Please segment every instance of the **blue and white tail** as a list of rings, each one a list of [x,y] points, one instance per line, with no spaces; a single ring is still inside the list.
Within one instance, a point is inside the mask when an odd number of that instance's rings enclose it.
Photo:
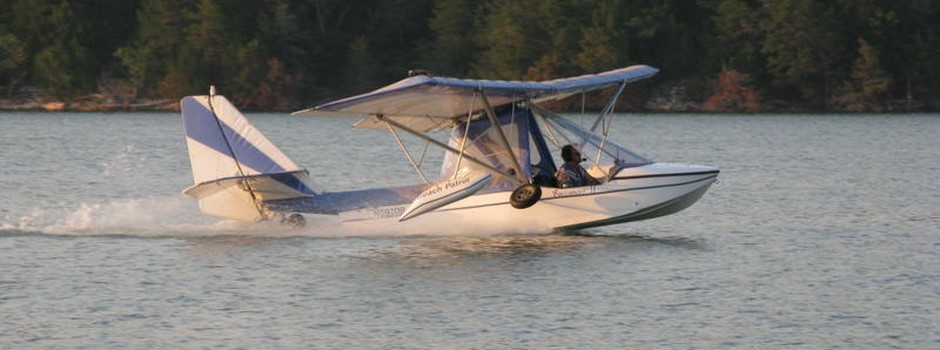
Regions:
[[[223,96],[213,95],[209,96],[186,96],[180,102],[186,137],[195,184],[182,193],[198,199],[200,210],[206,214],[245,221],[257,221],[266,219],[274,215],[264,207],[264,201],[316,196],[317,192],[309,181],[307,171],[300,168],[259,131]]]

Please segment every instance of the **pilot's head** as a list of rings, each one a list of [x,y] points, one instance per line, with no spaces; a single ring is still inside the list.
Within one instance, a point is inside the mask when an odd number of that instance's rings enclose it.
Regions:
[[[569,162],[580,163],[583,159],[580,153],[574,146],[569,144],[570,145],[565,145],[562,149],[561,153],[562,157],[565,162]]]

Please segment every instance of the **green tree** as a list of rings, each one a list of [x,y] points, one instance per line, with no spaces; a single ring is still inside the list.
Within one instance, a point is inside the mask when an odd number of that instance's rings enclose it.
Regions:
[[[535,45],[535,49],[540,55],[534,63],[530,64],[524,79],[537,80],[545,80],[580,73],[573,59],[579,52],[583,52],[583,39],[582,20],[586,15],[586,11],[593,7],[579,1],[551,0],[547,1],[539,1],[533,12],[534,17],[535,31],[530,39]],[[587,3],[593,4],[593,1]]]
[[[476,75],[489,78],[510,79],[547,79],[568,74],[574,71],[576,66],[571,58],[581,51],[581,15],[587,8],[580,2],[558,1],[525,1],[495,0],[485,4],[482,19],[477,24],[477,38],[482,49],[474,67]]]
[[[761,19],[760,14],[755,5],[743,0],[721,0],[716,7],[715,14],[712,18],[715,24],[715,45],[710,46],[710,53],[721,63],[722,67],[748,72],[758,72],[763,70],[764,60],[761,51],[760,45],[763,40],[761,26]]]
[[[63,1],[52,6],[38,15],[34,20],[41,26],[46,25],[55,28],[52,32],[51,40],[47,42],[37,43],[39,49],[35,56],[32,72],[36,82],[46,90],[48,94],[58,97],[74,97],[84,92],[88,92],[96,87],[96,79],[100,70],[100,64],[96,59],[94,51],[83,45],[82,35],[87,33],[85,25],[76,15],[75,9],[69,1]]]
[[[115,55],[121,59],[122,63],[128,72],[135,96],[154,96],[157,92],[157,84],[165,78],[176,51],[184,40],[183,31],[185,24],[183,18],[184,0],[143,0],[141,7],[137,12],[138,23],[136,38],[126,46],[117,49]]]
[[[403,78],[409,70],[415,68],[415,55],[419,53],[420,44],[428,41],[431,36],[431,31],[428,27],[428,18],[432,17],[433,0],[385,0],[377,2],[366,9],[367,15],[370,25],[361,29],[353,34],[367,39],[370,50],[381,59],[382,64],[375,67],[379,73],[378,80],[371,82],[377,86]]]
[[[478,48],[472,35],[473,26],[478,2],[470,0],[440,0],[435,3],[433,15],[429,21],[429,27],[433,32],[433,37],[421,47],[422,54],[419,55],[422,67],[429,69],[438,74],[449,76],[464,76],[470,72],[472,60]]]
[[[0,84],[6,85],[6,96],[11,98],[17,87],[26,77],[27,54],[25,46],[16,36],[11,33],[5,33],[0,30]]]
[[[353,41],[349,47],[348,60],[346,67],[345,77],[349,79],[345,86],[347,90],[346,94],[354,94],[373,89],[382,85],[379,82],[381,74],[379,70],[379,60],[371,49],[366,38],[360,37]]]
[[[9,30],[21,40],[25,46],[27,51],[31,57],[62,34],[68,34],[59,32],[59,27],[55,21],[59,18],[52,17],[63,11],[56,9],[61,5],[57,2],[41,0],[14,0],[12,4],[6,5],[10,7],[11,20],[3,23],[9,23]]]
[[[44,88],[49,95],[62,98],[76,97],[80,93],[89,91],[95,87],[95,76],[97,71],[93,68],[96,64],[92,51],[77,44],[73,41],[58,40],[44,48],[37,54],[33,63],[33,70],[38,83]]]
[[[304,76],[304,66],[310,58],[306,44],[312,41],[309,31],[304,31],[298,16],[304,15],[303,8],[286,1],[264,1],[259,9],[257,39],[251,42],[260,44],[257,50],[258,56],[251,60],[242,60],[238,65],[258,65],[258,76],[253,79],[255,93],[251,104],[260,108],[287,109],[299,96],[298,91],[302,90],[298,84],[297,77]]]
[[[767,100],[787,100],[796,107],[825,107],[828,102],[842,103],[854,93],[871,106],[894,103],[892,99],[908,97],[909,107],[940,106],[940,0],[483,0],[198,0],[0,0],[0,84],[8,96],[21,86],[32,86],[53,96],[76,97],[102,87],[132,85],[136,97],[175,98],[185,94],[204,93],[210,83],[245,107],[289,108],[371,89],[401,78],[408,69],[425,68],[447,75],[502,79],[546,79],[600,71],[641,62],[662,69],[657,78],[630,89],[630,93],[662,95],[681,90],[697,102],[713,95],[728,97],[742,91]],[[749,99],[721,99],[720,106],[753,105]],[[870,77],[879,72],[890,84],[873,84]],[[126,84],[109,84],[116,79],[128,79]]]
[[[628,47],[629,40],[622,26],[625,16],[623,12],[625,5],[624,0],[606,0],[598,3],[591,11],[589,25],[582,27],[581,31],[580,50],[573,58],[578,70],[586,72],[595,72],[622,67],[628,63]]]
[[[218,59],[222,73],[218,80],[211,80],[210,83],[223,85],[226,89],[226,94],[233,96],[234,101],[244,107],[271,108],[260,96],[260,89],[268,68],[265,64],[266,56],[262,51],[258,40],[253,40],[243,45],[224,47],[224,55]]]
[[[879,50],[883,66],[903,90],[901,91],[908,101],[909,107],[915,98],[927,98],[929,103],[932,95],[934,107],[936,107],[940,93],[940,68],[937,64],[940,60],[940,3],[933,0],[910,0],[890,3],[890,7],[897,20],[887,23],[881,35],[884,42],[894,44],[890,46],[871,44]]]
[[[494,0],[485,4],[481,22],[478,26],[478,40],[482,49],[474,67],[475,75],[483,78],[522,79],[526,74],[528,67],[542,55],[536,43],[540,39],[538,30],[534,25],[535,18],[530,8],[531,4],[525,1],[506,1]]]
[[[9,0],[0,7],[4,13],[2,23],[18,38],[26,53],[25,83],[47,89],[49,94],[64,97],[95,91],[99,77],[114,60],[111,54],[116,47],[129,38],[136,23],[128,13],[133,11],[137,1],[102,0],[88,1],[52,0]]]
[[[185,40],[179,43],[168,68],[168,72],[161,81],[159,87],[161,94],[165,96],[181,96],[191,94],[204,93],[210,85],[218,85],[223,91],[230,87],[231,77],[225,75],[224,63],[229,62],[226,55],[236,54],[228,48],[233,46],[226,36],[228,32],[225,26],[224,17],[218,5],[212,0],[200,0],[194,10],[182,13],[186,23],[182,32]]]
[[[349,80],[344,77],[346,70],[347,54],[352,37],[353,28],[368,27],[363,21],[361,0],[313,0],[298,8],[298,18],[309,19],[301,22],[300,32],[310,39],[301,42],[306,51],[307,58],[298,64],[298,86],[301,94],[300,98],[310,101],[321,101],[328,98],[337,98],[342,96],[340,89]]]
[[[114,55],[115,50],[131,41],[134,37],[138,26],[136,12],[141,0],[84,0],[80,1],[72,0],[68,1],[73,8],[76,25],[71,29],[80,31],[78,38],[83,47],[87,47],[95,55],[95,60],[103,65],[102,69],[113,63],[118,63]]]
[[[776,85],[795,89],[800,92],[800,97],[817,105],[824,104],[830,94],[832,66],[841,47],[837,36],[838,30],[827,8],[814,0],[789,0],[769,3],[770,16],[764,24],[765,36],[762,52],[767,55],[768,70],[776,77]]]
[[[630,41],[630,57],[638,62],[650,63],[665,69],[662,75],[665,79],[690,77],[701,71],[702,67],[707,67],[703,59],[690,59],[690,57],[701,57],[705,51],[703,43],[708,41],[713,32],[709,7],[704,7],[697,1],[674,1],[646,0],[629,2],[629,6],[626,10],[629,15],[625,25]]]

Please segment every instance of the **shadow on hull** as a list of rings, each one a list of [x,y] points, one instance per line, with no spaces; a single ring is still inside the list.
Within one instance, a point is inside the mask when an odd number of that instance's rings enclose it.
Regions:
[[[559,231],[571,231],[595,227],[649,219],[672,214],[688,208],[700,199],[709,188],[713,182],[710,182],[705,185],[676,198],[638,211],[607,219],[589,222],[568,226],[558,228]]]

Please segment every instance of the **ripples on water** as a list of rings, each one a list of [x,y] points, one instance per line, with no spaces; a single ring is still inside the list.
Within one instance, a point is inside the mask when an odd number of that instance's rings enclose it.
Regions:
[[[490,232],[404,236],[378,228],[373,232],[351,232],[333,221],[319,219],[303,230],[216,220],[199,214],[194,202],[177,194],[191,182],[178,116],[163,114],[8,114],[0,114],[0,148],[14,151],[0,154],[0,192],[5,198],[0,210],[0,348],[532,348],[749,348],[939,348],[940,244],[940,157],[940,118],[933,116],[629,116],[615,122],[617,140],[657,160],[717,165],[723,169],[721,180],[696,206],[674,216],[569,234],[547,233],[520,235]],[[252,115],[259,128],[331,190],[370,186],[381,179],[413,179],[410,167],[396,153],[384,153],[394,142],[384,134],[348,130],[351,120]],[[365,157],[361,163],[348,163],[340,152],[350,147]]]

